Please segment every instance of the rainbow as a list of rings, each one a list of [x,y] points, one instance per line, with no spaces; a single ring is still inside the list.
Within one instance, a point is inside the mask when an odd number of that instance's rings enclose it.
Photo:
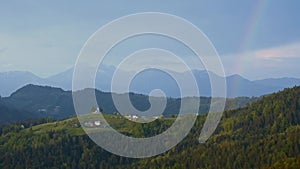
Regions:
[[[248,57],[250,56],[245,54],[249,52],[250,52],[250,48],[254,41],[255,36],[258,28],[262,22],[261,21],[263,17],[267,7],[268,0],[257,0],[254,6],[252,11],[253,11],[251,15],[248,23],[246,27],[245,33],[241,41],[241,44],[236,52],[241,55],[237,57],[236,63],[234,67],[234,70],[240,74],[244,74],[244,68],[245,64],[251,64],[252,59]],[[232,86],[233,89],[228,89],[232,92],[242,89],[239,89],[240,84],[236,80]]]

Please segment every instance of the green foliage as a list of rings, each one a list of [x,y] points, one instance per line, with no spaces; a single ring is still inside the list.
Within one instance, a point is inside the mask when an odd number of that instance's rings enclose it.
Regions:
[[[74,109],[71,91],[63,91],[62,89],[44,86],[28,85],[13,93],[10,97],[2,98],[0,101],[0,124],[28,119],[37,118],[41,118],[50,116],[55,119],[62,119],[71,117],[76,114]],[[100,107],[101,107],[100,111],[109,114],[115,113],[117,110],[112,99],[112,95],[115,95],[115,97],[125,97],[121,94],[115,94],[111,93],[103,92],[96,90],[96,97]],[[139,94],[130,93],[130,98],[133,105],[139,110],[145,110],[149,109],[150,105],[148,96]],[[178,114],[180,107],[181,99],[168,98],[167,101],[166,109],[163,113],[164,116],[168,117],[173,114]],[[233,109],[238,107],[242,107],[256,99],[254,98],[249,98],[245,97],[243,98],[229,99],[227,103],[226,109]],[[210,105],[211,98],[205,97],[201,97],[200,100],[201,105],[199,114],[204,114],[208,112]],[[95,111],[97,107],[93,107],[91,111]],[[85,90],[91,90],[90,88]],[[199,99],[198,97],[193,99]]]
[[[146,168],[157,169],[172,169],[176,168],[189,169],[199,168],[208,169],[240,169],[244,168],[279,169],[298,169],[300,165],[300,87],[294,87],[275,94],[265,96],[257,101],[250,104],[246,107],[225,111],[223,118],[213,136],[205,144],[199,144],[198,140],[206,115],[199,115],[195,124],[188,135],[180,144],[163,154],[155,157],[143,159],[133,159],[120,157],[106,151],[99,147],[88,138],[78,126],[79,124],[75,117],[61,121],[53,121],[20,129],[18,126],[10,125],[11,130],[2,133],[0,139],[0,168],[117,168],[144,169]],[[156,120],[148,124],[137,124],[123,118],[117,115],[105,115],[106,119],[112,127],[125,134],[137,137],[148,137],[162,132],[172,124],[174,120],[173,118]],[[3,126],[1,132],[6,126]]]

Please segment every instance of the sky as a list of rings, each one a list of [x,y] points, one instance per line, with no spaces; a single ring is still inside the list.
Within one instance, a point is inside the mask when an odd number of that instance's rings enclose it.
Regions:
[[[131,14],[145,12],[158,12],[167,13],[184,18],[199,28],[210,40],[219,54],[227,75],[239,74],[251,80],[273,77],[295,77],[300,78],[300,71],[298,67],[300,63],[300,1],[296,0],[283,1],[279,0],[228,0],[224,1],[212,0],[192,0],[188,1],[172,0],[153,0],[149,1],[139,0],[79,1],[81,0],[65,1],[58,0],[44,1],[32,0],[22,1],[12,0],[8,1],[0,0],[0,72],[11,71],[29,71],[41,77],[47,77],[61,72],[74,66],[81,49],[90,36],[102,26],[120,17]],[[125,55],[135,50],[149,47],[158,47],[174,51],[188,60],[190,53],[175,42],[159,37],[142,37],[138,37],[129,41],[107,57],[107,64],[113,64],[117,59],[117,55]],[[176,64],[172,65],[176,70]]]

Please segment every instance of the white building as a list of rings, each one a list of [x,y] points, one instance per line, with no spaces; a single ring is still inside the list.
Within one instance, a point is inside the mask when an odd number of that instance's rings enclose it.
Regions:
[[[96,126],[100,126],[101,124],[101,122],[99,121],[95,121],[94,124]]]

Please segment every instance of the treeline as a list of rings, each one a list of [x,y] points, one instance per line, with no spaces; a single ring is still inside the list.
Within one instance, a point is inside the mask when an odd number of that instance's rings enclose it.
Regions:
[[[31,85],[27,85],[18,90],[8,97],[0,98],[0,124],[5,124],[27,119],[49,117],[49,116],[55,119],[63,119],[75,116],[76,114],[74,107],[71,91],[64,91],[61,89],[52,87]],[[103,108],[104,113],[109,114],[117,112],[112,96],[121,98],[125,96],[125,94],[117,94],[95,90],[95,95],[100,107]],[[150,107],[149,96],[140,94],[130,93],[129,96],[131,102],[136,109],[143,111],[148,110]],[[180,109],[181,99],[177,98],[167,98],[166,109],[162,112],[165,117],[167,117],[178,113]],[[239,107],[243,107],[249,103],[254,101],[257,98],[240,97],[227,100],[226,109],[233,109]],[[210,97],[202,97],[198,98],[193,98],[196,100],[201,99],[199,113],[204,114],[208,112],[209,110],[211,99]],[[78,91],[78,94],[83,94],[90,89],[86,89],[82,91]],[[152,98],[156,99],[160,100],[160,98]]]
[[[186,138],[178,145],[169,151],[161,155],[155,157],[143,159],[133,159],[120,157],[104,150],[91,141],[86,135],[75,135],[67,128],[42,130],[44,124],[40,125],[38,129],[31,127],[20,131],[2,132],[0,139],[0,168],[93,168],[102,169],[106,168],[155,169],[192,169],[196,168],[211,169],[249,169],[253,168],[268,169],[300,169],[300,87],[294,87],[275,94],[268,95],[253,103],[244,108],[226,111],[215,133],[205,144],[198,144],[198,138],[205,120],[205,115],[199,116],[193,128]],[[146,136],[153,135],[163,131],[169,125],[170,121],[161,119],[149,124],[144,124],[136,125],[140,128],[136,131],[132,125],[128,135]],[[126,121],[118,123],[126,126]]]
[[[299,161],[300,155],[300,87],[295,87],[276,94],[266,96],[260,100],[244,108],[234,110],[225,112],[222,120],[215,134],[204,144],[197,144],[194,140],[198,137],[192,132],[182,144],[187,144],[183,149],[179,149],[180,145],[166,154],[150,160],[142,160],[135,168],[194,168],[227,169],[270,168],[299,169],[300,165]],[[196,131],[199,133],[201,128],[196,127]]]

